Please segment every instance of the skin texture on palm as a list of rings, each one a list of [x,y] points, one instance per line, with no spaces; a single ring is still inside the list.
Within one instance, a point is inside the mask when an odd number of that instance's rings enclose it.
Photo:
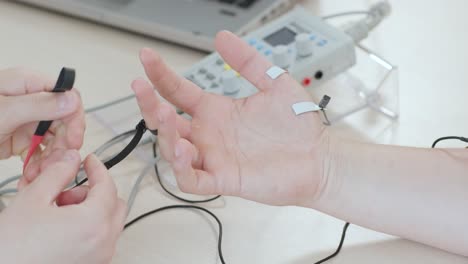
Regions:
[[[216,48],[226,62],[259,89],[259,93],[247,98],[237,100],[204,92],[194,84],[172,72],[159,55],[148,49],[142,50],[140,57],[148,77],[161,96],[193,117],[190,121],[177,116],[173,107],[160,101],[154,92],[153,86],[140,79],[135,81],[132,85],[137,97],[144,118],[151,129],[159,129],[159,141],[163,157],[172,163],[180,188],[184,191],[199,194],[218,194],[238,196],[260,202],[275,205],[299,205],[312,200],[319,192],[320,183],[323,182],[323,164],[326,160],[324,153],[327,153],[328,134],[317,113],[307,113],[296,117],[291,108],[294,103],[312,100],[307,92],[286,73],[273,81],[265,72],[273,65],[240,39],[230,32],[220,32],[216,39]]]
[[[192,193],[232,195],[272,205],[298,205],[316,209],[346,221],[372,229],[423,243],[468,257],[468,237],[466,205],[468,201],[468,193],[464,187],[468,185],[468,151],[450,149],[432,150],[361,143],[330,136],[328,130],[324,128],[317,112],[296,116],[291,109],[293,103],[311,100],[308,94],[287,73],[275,80],[270,79],[265,73],[271,64],[241,40],[229,32],[221,32],[216,39],[216,48],[226,62],[261,91],[245,99],[236,100],[204,92],[192,83],[178,76],[168,68],[157,54],[147,49],[142,50],[140,56],[147,75],[159,94],[168,101],[188,113],[192,118],[191,122],[176,115],[173,107],[160,101],[149,83],[141,79],[134,81],[133,86],[142,114],[150,129],[159,129],[159,142],[163,157],[171,163],[181,190]]]

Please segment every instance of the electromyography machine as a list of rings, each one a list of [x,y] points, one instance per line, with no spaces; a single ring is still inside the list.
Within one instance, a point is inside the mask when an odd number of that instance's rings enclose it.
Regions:
[[[289,13],[244,37],[245,41],[274,64],[286,70],[299,82],[305,87],[315,87],[332,78],[351,67],[356,63],[354,40],[343,31],[330,25],[320,18],[313,16],[301,7],[297,7]],[[203,59],[188,70],[184,75],[188,79],[196,84],[205,91],[234,98],[241,98],[249,96],[257,92],[257,88],[237,73],[215,52]]]

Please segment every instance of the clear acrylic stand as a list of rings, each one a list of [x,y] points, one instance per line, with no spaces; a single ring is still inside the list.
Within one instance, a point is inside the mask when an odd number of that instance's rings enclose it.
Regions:
[[[381,143],[391,143],[394,135],[393,130],[396,126],[399,115],[399,95],[398,68],[379,55],[362,45],[358,45],[356,49],[357,57],[357,61],[356,65],[346,72],[317,88],[311,88],[310,91],[316,102],[320,101],[325,93],[333,98],[325,111],[333,131],[345,137],[350,138]]]

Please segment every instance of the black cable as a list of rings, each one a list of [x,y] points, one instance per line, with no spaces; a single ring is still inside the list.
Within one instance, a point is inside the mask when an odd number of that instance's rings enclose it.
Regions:
[[[350,224],[348,221],[344,226],[339,244],[335,252],[331,255],[319,261],[314,263],[315,264],[320,264],[325,262],[337,256],[340,252],[342,248],[346,235],[347,230]]]
[[[432,148],[435,148],[438,143],[442,141],[449,140],[458,140],[468,143],[468,138],[455,136],[445,136],[447,137],[442,137],[434,141],[433,145],[432,143]]]
[[[109,140],[105,143],[102,145],[106,145],[112,143],[112,142],[117,141],[123,138],[129,137],[131,135],[136,133],[136,129],[132,129],[132,130],[127,131],[116,136]]]
[[[111,159],[108,161],[104,163],[105,167],[108,169],[112,168],[114,166],[119,163],[127,157],[138,145],[147,129],[146,125],[144,120],[141,120],[136,127],[136,132],[134,136],[128,145],[119,153]],[[89,178],[85,178],[79,182],[75,187],[80,186],[87,182]]]
[[[195,205],[172,205],[159,208],[148,212],[139,216],[128,223],[123,227],[126,229],[141,220],[151,215],[162,211],[179,208],[186,209],[194,209],[202,211],[208,214],[215,219],[219,227],[218,246],[218,253],[222,264],[226,264],[225,263],[222,251],[222,235],[223,233],[222,224],[218,217],[213,213],[206,209]],[[129,131],[123,134],[135,133],[135,135],[127,146],[119,153],[110,160],[104,163],[108,170],[126,158],[138,145],[147,129],[147,128],[144,120],[141,120],[134,131]],[[189,200],[178,196],[169,191],[163,184],[161,180],[158,167],[156,162],[155,167],[155,172],[159,182],[164,191],[173,197],[181,201],[189,203],[206,203],[217,199],[221,197],[220,195],[204,200]],[[323,263],[337,256],[341,250],[344,242],[347,230],[350,224],[346,223],[344,227],[339,245],[336,251],[331,255],[315,263],[316,264]],[[153,145],[153,156],[157,158],[156,142]],[[79,182],[75,187],[83,184],[89,180],[86,178]],[[157,130],[149,130],[155,135],[157,135]],[[111,141],[124,135],[122,134],[111,140]]]
[[[153,210],[139,216],[131,221],[125,225],[124,229],[125,229],[139,221],[153,214],[166,210],[177,208],[181,208],[196,209],[201,210],[210,215],[217,221],[220,230],[218,244],[218,252],[222,263],[225,264],[223,257],[222,248],[222,225],[221,221],[217,218],[215,214],[204,208],[198,206],[188,205],[174,205],[160,208]],[[163,190],[170,195],[175,198],[181,201],[189,203],[206,203],[218,199],[221,195],[205,200],[188,200],[180,197],[176,195],[171,192],[164,186],[160,177],[159,171],[157,163],[154,164],[156,176]],[[343,246],[346,235],[347,230],[350,224],[351,223],[346,222],[344,226],[339,244],[335,252],[329,256],[313,264],[320,264],[325,262],[337,256],[340,252]],[[157,146],[156,141],[153,145],[153,157],[156,158],[157,156]]]
[[[222,224],[218,217],[207,209],[198,206],[190,205],[170,205],[172,206],[167,206],[156,209],[141,215],[131,221],[124,226],[124,230],[125,230],[134,224],[143,219],[153,214],[163,211],[173,209],[194,209],[202,211],[214,218],[217,223],[219,228],[218,243],[218,252],[220,260],[222,264],[225,264],[225,262],[222,251],[222,241],[223,229]]]
[[[132,129],[132,130],[127,131],[118,135],[107,141],[99,148],[95,151],[99,151],[99,150],[102,146],[106,146],[114,142],[115,141],[119,141],[117,140],[123,139],[131,135],[136,133],[136,129]],[[78,175],[75,178],[75,182],[76,186],[82,185],[83,183],[80,184],[79,178]],[[96,152],[95,153],[98,155]]]
[[[313,264],[320,264],[325,262],[337,256],[340,252],[342,248],[345,238],[347,230],[350,224],[350,223],[347,222],[344,227],[339,245],[336,251],[331,255]],[[448,136],[444,137],[441,137],[434,141],[431,147],[435,148],[438,143],[442,141],[449,140],[459,140],[468,143],[468,138],[455,136]],[[323,111],[324,113],[325,115],[325,111]]]
[[[104,163],[104,164],[108,170],[109,169],[119,163],[127,157],[138,145],[138,144],[146,131],[146,126],[144,121],[142,120],[136,127],[136,132],[134,136],[128,145],[118,154],[115,157],[108,161]]]
[[[189,200],[176,195],[167,189],[164,185],[161,179],[158,167],[157,162],[155,162],[154,167],[156,176],[159,183],[163,190],[168,194],[176,199],[181,201],[184,202],[193,204],[202,203],[207,203],[215,200],[221,197],[221,195],[216,196],[208,199],[202,200]],[[156,160],[157,156],[157,152],[156,148],[157,148],[157,142],[153,143],[153,156]]]

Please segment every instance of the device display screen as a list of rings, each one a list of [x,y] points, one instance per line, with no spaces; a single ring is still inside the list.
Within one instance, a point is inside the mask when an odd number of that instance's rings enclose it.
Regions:
[[[263,39],[273,47],[280,45],[287,45],[293,42],[295,38],[296,34],[295,32],[290,29],[286,27],[285,27],[280,30],[273,33],[265,38]]]

